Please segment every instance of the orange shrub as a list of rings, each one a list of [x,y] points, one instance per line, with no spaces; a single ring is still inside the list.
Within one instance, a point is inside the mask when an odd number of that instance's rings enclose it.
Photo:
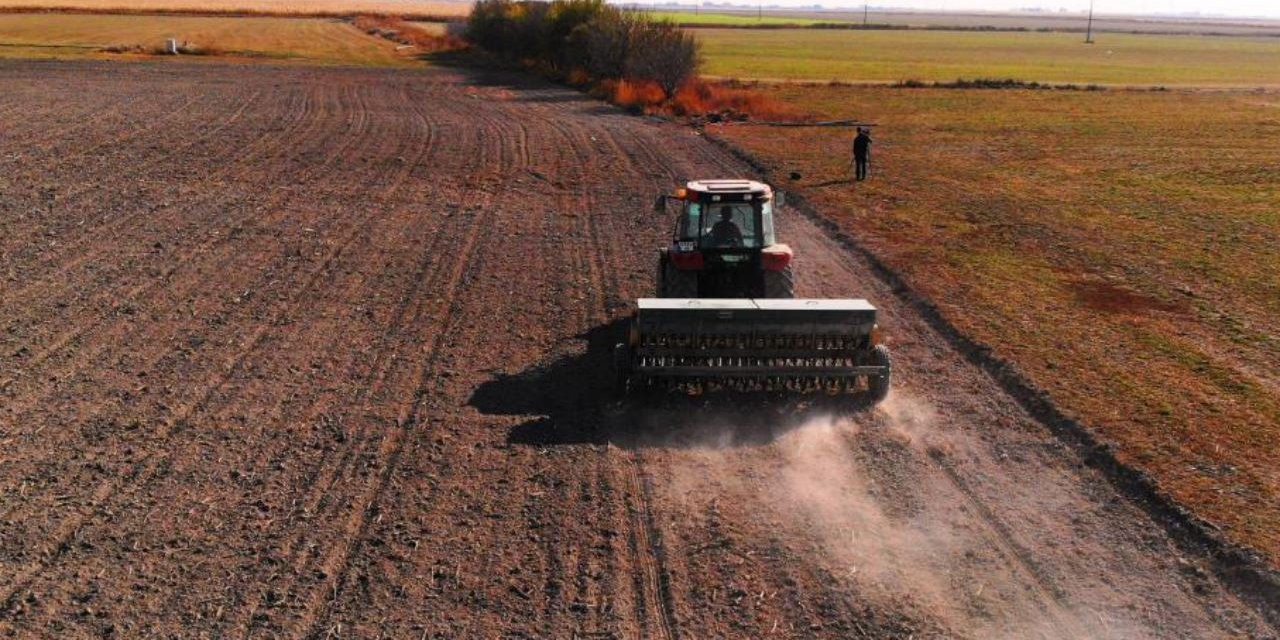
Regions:
[[[665,99],[665,93],[655,82],[649,81],[641,82],[623,80],[619,81],[607,81],[601,84],[607,99],[617,105],[634,112],[657,112]]]
[[[674,115],[685,116],[692,116],[716,113],[731,117],[780,120],[794,118],[795,114],[772,99],[752,89],[728,84],[708,82],[700,79],[694,79],[682,85],[670,102],[669,109]]]
[[[624,105],[634,104],[645,106],[655,106],[661,104],[666,94],[654,81],[630,81],[624,80],[618,83],[615,95],[615,100]]]
[[[591,78],[589,74],[586,70],[579,68],[575,68],[566,76],[565,80],[566,84],[576,87],[582,87],[590,84]]]
[[[654,81],[601,80],[590,93],[595,97],[608,101],[633,113],[662,114],[683,117],[696,117],[714,115],[726,120],[796,120],[800,116],[780,103],[751,88],[729,83],[717,83],[696,79],[685,83],[670,100]],[[570,84],[575,84],[575,79],[571,73]]]

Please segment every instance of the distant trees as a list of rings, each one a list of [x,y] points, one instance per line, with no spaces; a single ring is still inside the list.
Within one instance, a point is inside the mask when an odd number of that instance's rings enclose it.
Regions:
[[[585,76],[595,81],[653,82],[670,99],[684,83],[695,78],[700,62],[699,44],[694,37],[669,21],[656,21],[641,13],[620,10],[599,0],[479,0],[474,6],[467,24],[466,36],[474,44],[504,58],[534,64],[559,77]]]

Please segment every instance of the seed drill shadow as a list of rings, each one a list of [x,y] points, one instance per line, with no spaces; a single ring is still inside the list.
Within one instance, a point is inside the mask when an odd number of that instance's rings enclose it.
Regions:
[[[525,416],[531,418],[511,429],[506,440],[513,445],[550,446],[573,444],[608,444],[628,448],[718,448],[767,444],[816,417],[839,411],[847,414],[852,407],[811,399],[797,399],[779,395],[717,393],[693,397],[676,393],[650,393],[619,400],[613,390],[612,348],[625,337],[626,319],[595,328],[563,346],[563,355],[514,375],[500,375],[478,387],[468,403],[486,415]]]

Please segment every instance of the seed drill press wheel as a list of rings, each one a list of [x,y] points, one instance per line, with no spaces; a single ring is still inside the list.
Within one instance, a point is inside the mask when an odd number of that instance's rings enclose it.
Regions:
[[[892,359],[888,348],[884,345],[877,345],[874,349],[872,355],[872,361],[874,365],[884,367],[884,375],[871,377],[868,382],[868,401],[873,405],[882,402],[887,396],[890,389],[892,373]]]

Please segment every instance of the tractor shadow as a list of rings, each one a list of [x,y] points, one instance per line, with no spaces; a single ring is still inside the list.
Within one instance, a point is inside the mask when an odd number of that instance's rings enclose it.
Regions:
[[[628,320],[619,320],[593,329],[567,342],[549,362],[513,375],[501,375],[478,386],[468,403],[484,414],[529,417],[509,431],[507,440],[510,444],[542,447],[581,444],[608,444],[624,448],[721,448],[767,444],[817,418],[858,410],[846,399],[838,405],[824,400],[798,399],[780,395],[721,393],[693,396],[675,393],[651,393],[621,401],[615,397],[612,347],[624,339]]]

